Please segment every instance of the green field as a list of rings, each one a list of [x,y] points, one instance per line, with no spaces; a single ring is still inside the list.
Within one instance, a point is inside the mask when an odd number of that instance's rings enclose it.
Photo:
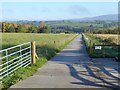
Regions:
[[[38,56],[41,57],[45,57],[46,48],[48,51],[48,57],[52,57],[50,56],[53,55],[58,51],[59,51],[71,40],[77,35],[75,34],[37,34],[33,33],[35,34],[29,33],[3,33],[2,36],[2,49],[3,49],[14,46],[20,44],[24,43],[29,42],[35,41],[36,42],[37,52]]]
[[[66,26],[79,27],[90,26],[91,24],[92,23],[80,22],[55,22],[51,23],[47,23],[48,25],[55,26]],[[91,25],[96,26],[102,27],[104,25],[100,24],[96,24],[94,23]]]
[[[119,49],[119,47],[114,45],[116,44],[111,41],[112,40],[101,38],[96,37],[97,34],[90,34],[84,33],[86,34],[83,34],[84,39],[87,49],[89,56],[95,58],[93,57],[97,58],[95,57],[102,58],[109,58],[113,57],[111,58],[118,57],[120,54],[120,53],[118,49]],[[95,50],[95,45],[105,45],[100,47],[103,49],[99,50]],[[114,35],[110,34],[112,35],[108,35],[112,37]],[[112,45],[110,46],[104,46],[106,45]],[[104,35],[106,34],[102,34],[100,35]],[[117,38],[117,35],[116,36]]]

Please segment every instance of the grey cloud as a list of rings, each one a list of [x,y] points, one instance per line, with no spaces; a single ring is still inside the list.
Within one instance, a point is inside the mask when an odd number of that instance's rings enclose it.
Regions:
[[[70,13],[75,14],[73,15],[78,15],[83,14],[81,15],[86,14],[90,14],[89,10],[87,8],[80,6],[76,5],[72,5],[74,6],[71,6],[68,8]]]
[[[31,8],[31,9],[38,12],[39,11],[43,12],[44,13],[49,12],[53,11],[52,10],[46,7],[35,7]]]

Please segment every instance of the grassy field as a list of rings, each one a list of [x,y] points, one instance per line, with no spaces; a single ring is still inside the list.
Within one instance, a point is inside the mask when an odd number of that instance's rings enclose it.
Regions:
[[[119,42],[118,35],[108,34],[83,34],[84,39],[88,52],[91,58],[92,57],[101,57],[99,58],[104,57],[108,57],[106,58],[113,57],[118,57],[120,54],[119,50],[117,49],[120,47],[116,46],[113,45],[120,45]],[[102,46],[101,49],[102,50],[95,50],[95,45],[101,45],[101,44],[104,45],[102,44],[107,45],[112,45],[110,46]]]
[[[33,64],[24,68],[18,69],[15,73],[14,71],[13,75],[3,79],[2,85],[0,85],[0,87],[6,90],[8,88],[12,85],[20,81],[21,80],[23,80],[32,75],[37,71],[37,69],[43,65],[58,52],[64,48],[67,44],[77,36],[77,34],[37,34],[33,33],[35,34],[25,33],[4,33],[0,34],[2,35],[2,49],[8,48],[16,45],[28,42],[34,41],[36,42],[37,54],[39,58],[40,59],[38,59],[36,64]],[[48,51],[46,56],[46,50]]]
[[[54,26],[52,25],[57,26],[66,26],[79,27],[90,26],[91,24],[92,23],[80,22],[54,22],[49,24],[48,22],[48,25]],[[96,24],[94,23],[91,25],[101,27],[104,25],[100,24]]]
[[[24,33],[26,34],[22,33],[3,33],[2,36],[2,49],[3,49],[14,46],[20,44],[27,42],[35,41],[36,42],[37,52],[38,56],[40,57],[44,57],[45,55],[46,49],[48,50],[48,54],[50,54],[47,56],[54,54],[56,52],[61,50],[64,46],[66,44],[77,35],[73,34],[36,34]]]
[[[120,38],[119,40],[120,35],[114,34],[94,34],[94,38],[95,37],[99,39],[105,40],[117,45],[120,45]]]

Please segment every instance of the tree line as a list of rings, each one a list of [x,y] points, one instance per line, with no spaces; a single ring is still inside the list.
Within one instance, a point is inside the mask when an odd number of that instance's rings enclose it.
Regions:
[[[120,29],[119,28],[115,28],[113,29],[107,29],[97,30],[93,30],[92,33],[95,34],[120,34]]]
[[[51,29],[50,26],[46,25],[45,22],[39,22],[41,23],[37,26],[30,24],[18,24],[14,23],[2,22],[0,27],[2,30],[2,32],[15,33],[13,32],[20,33],[49,33]]]
[[[87,22],[78,22],[74,24],[74,21],[72,24],[69,22],[65,22],[63,23],[62,21],[62,24],[57,22],[55,24],[55,22],[53,23],[40,21],[38,25],[38,21],[36,26],[35,23],[34,25],[32,21],[32,23],[25,22],[27,23],[23,22],[25,23],[22,22],[18,23],[13,22],[15,23],[11,22],[10,23],[6,22],[0,22],[0,25],[2,32],[15,33],[13,32],[18,33],[76,33],[89,32],[87,33],[91,32],[95,34],[120,34],[120,30],[118,30],[118,28],[113,29],[113,27],[116,27],[116,22],[114,22],[108,23],[104,21],[103,23],[103,21]],[[84,26],[79,25],[81,24]],[[101,25],[98,25],[99,24]]]

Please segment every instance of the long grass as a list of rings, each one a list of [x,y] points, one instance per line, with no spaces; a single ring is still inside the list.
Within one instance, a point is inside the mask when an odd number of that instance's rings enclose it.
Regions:
[[[94,37],[99,38],[103,40],[104,40],[108,41],[117,45],[120,45],[120,38],[119,40],[120,35],[118,34],[119,35],[115,34],[94,34]]]

